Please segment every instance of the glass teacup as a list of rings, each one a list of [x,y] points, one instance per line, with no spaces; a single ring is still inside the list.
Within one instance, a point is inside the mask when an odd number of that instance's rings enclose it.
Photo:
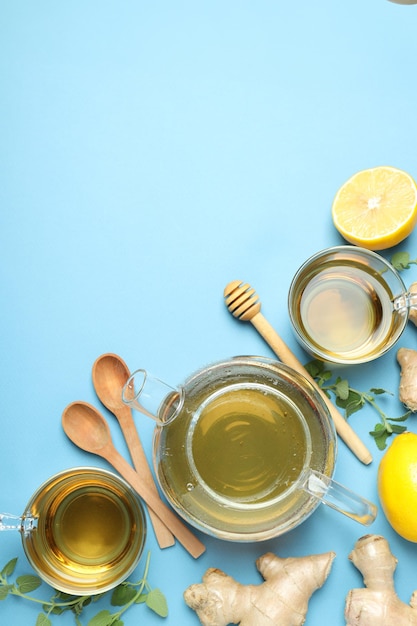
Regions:
[[[58,473],[43,483],[31,497],[22,516],[0,514],[0,530],[19,530],[25,553],[32,566],[42,579],[56,589],[72,595],[91,595],[104,592],[116,586],[128,577],[137,565],[142,554],[146,535],[146,519],[142,504],[133,490],[125,481],[109,471],[97,468],[79,467]]]
[[[378,358],[395,345],[406,327],[410,308],[417,305],[417,294],[408,292],[399,274],[391,264],[377,253],[358,247],[347,245],[322,250],[311,257],[297,270],[290,287],[288,299],[289,315],[297,338],[303,347],[313,356],[325,361],[341,364],[359,364]]]

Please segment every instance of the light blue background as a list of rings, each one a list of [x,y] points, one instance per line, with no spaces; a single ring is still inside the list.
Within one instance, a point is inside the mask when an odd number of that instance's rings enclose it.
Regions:
[[[100,406],[91,384],[91,365],[104,351],[120,353],[132,370],[142,366],[175,385],[204,364],[236,354],[274,355],[252,327],[234,320],[223,305],[223,287],[234,278],[250,282],[260,295],[265,315],[303,362],[309,359],[296,343],[289,326],[286,301],[291,276],[312,252],[343,242],[331,223],[330,206],[338,187],[357,170],[389,163],[417,177],[417,134],[416,39],[417,6],[400,6],[384,0],[200,1],[155,2],[98,0],[65,2],[13,0],[0,7],[0,133],[1,409],[1,510],[20,514],[34,489],[50,475],[68,467],[87,464],[106,467],[106,463],[75,448],[65,437],[60,422],[63,407],[78,398]],[[196,562],[179,546],[160,552],[150,530],[146,548],[151,551],[150,583],[166,592],[170,613],[165,621],[140,606],[124,614],[125,624],[197,626],[198,618],[183,602],[182,593],[189,584],[199,581],[206,567],[219,567],[243,583],[260,583],[253,561],[267,551],[294,556],[333,550],[338,554],[325,586],[311,597],[307,626],[342,626],[346,591],[363,584],[361,576],[347,558],[357,538],[369,531],[385,535],[399,561],[395,584],[405,602],[417,586],[417,546],[399,538],[381,515],[369,530],[321,506],[307,522],[287,536],[260,544],[232,544],[206,538],[207,553]],[[376,474],[381,455],[368,433],[379,419],[370,408],[351,417],[351,423],[375,454],[372,466],[363,467],[341,443],[335,478],[376,501]],[[395,394],[382,402],[392,416],[403,412],[397,398],[399,371],[394,350],[376,363],[348,369],[349,381],[363,390],[381,385]],[[0,604],[0,623],[34,625],[38,610],[33,606],[10,597]],[[0,565],[19,555],[18,574],[29,572],[17,533],[1,533]],[[147,453],[151,456],[152,424],[142,417],[137,420]],[[417,330],[410,326],[399,344],[417,348]],[[119,450],[127,454],[114,418],[105,411]],[[417,232],[399,247],[417,257]],[[417,266],[402,274],[407,285],[417,278]],[[55,624],[74,624],[70,615],[53,618]],[[415,418],[409,418],[408,429],[416,431]]]

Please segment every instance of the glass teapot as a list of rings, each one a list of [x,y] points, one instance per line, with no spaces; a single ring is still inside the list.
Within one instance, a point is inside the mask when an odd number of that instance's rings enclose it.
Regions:
[[[271,359],[244,356],[214,363],[194,373],[179,387],[173,388],[142,370],[132,373],[123,390],[123,400],[127,405],[154,418],[157,424],[154,434],[153,460],[158,481],[164,494],[176,512],[195,528],[218,538],[237,541],[258,541],[278,536],[298,526],[323,502],[363,524],[370,524],[376,517],[376,506],[333,481],[337,443],[335,430],[326,406],[309,381],[286,365]]]

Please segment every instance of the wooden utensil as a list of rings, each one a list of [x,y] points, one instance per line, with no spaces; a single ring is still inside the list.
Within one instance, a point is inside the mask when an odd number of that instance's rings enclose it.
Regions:
[[[324,401],[333,419],[337,433],[357,457],[365,464],[371,463],[373,456],[355,432],[297,358],[261,313],[261,304],[255,291],[249,284],[236,280],[229,283],[224,290],[225,305],[233,316],[243,321],[250,321],[277,355],[281,361],[300,373],[312,383]]]
[[[123,434],[135,468],[148,487],[158,494],[157,488],[135,425],[130,408],[123,403],[122,396],[122,389],[130,376],[130,372],[125,362],[117,354],[107,353],[97,358],[93,365],[92,372],[93,385],[97,395],[104,406],[117,418]],[[171,547],[175,542],[175,537],[150,508],[149,514],[158,544],[162,548]]]
[[[158,516],[183,546],[194,558],[198,558],[205,550],[204,545],[146,483],[125,459],[115,449],[107,422],[97,409],[88,403],[79,401],[69,404],[64,410],[62,416],[62,426],[69,439],[80,448],[86,451],[97,455],[107,460],[132,487],[144,501]]]

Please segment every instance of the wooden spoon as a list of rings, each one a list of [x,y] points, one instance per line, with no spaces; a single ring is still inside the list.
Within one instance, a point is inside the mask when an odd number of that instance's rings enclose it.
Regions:
[[[324,401],[333,419],[337,433],[357,457],[365,464],[371,463],[373,456],[355,432],[300,362],[261,313],[261,304],[255,290],[248,284],[237,280],[229,283],[224,290],[225,304],[234,317],[244,321],[250,321],[277,355],[281,361],[300,373],[312,383]]]
[[[183,546],[194,558],[198,558],[205,550],[204,546],[175,514],[146,483],[125,459],[115,449],[107,422],[95,407],[85,402],[73,402],[64,409],[62,416],[62,426],[69,439],[80,448],[86,451],[100,456],[108,461],[131,486],[163,522]]]
[[[130,376],[130,372],[125,362],[115,354],[108,353],[99,356],[93,365],[92,372],[93,383],[97,396],[105,407],[116,416],[127,444],[135,468],[149,488],[158,493],[156,485],[137,431],[135,425],[130,408],[123,403],[122,396],[122,389]],[[176,542],[172,534],[153,511],[149,509],[149,514],[158,544],[162,549],[171,546]]]

